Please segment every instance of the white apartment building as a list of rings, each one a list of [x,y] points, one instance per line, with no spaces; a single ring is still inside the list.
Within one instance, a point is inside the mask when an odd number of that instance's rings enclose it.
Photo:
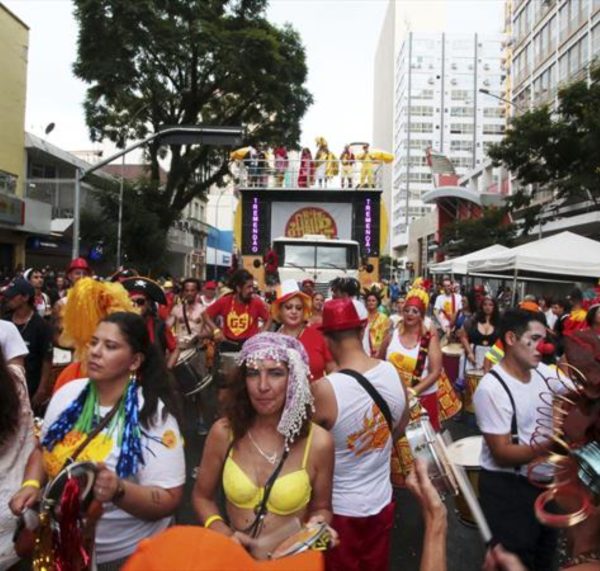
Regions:
[[[510,70],[505,96],[510,98],[516,112],[546,103],[552,104],[559,87],[576,80],[589,78],[590,64],[600,55],[600,0],[506,0],[506,28],[510,53],[506,54]]]
[[[428,213],[431,207],[424,204],[421,199],[422,195],[432,188],[433,180],[426,156],[427,148],[450,157],[459,176],[477,167],[483,162],[488,146],[501,140],[505,129],[505,103],[479,90],[486,90],[493,94],[499,94],[505,79],[502,68],[503,49],[503,35],[456,34],[407,31],[401,42],[395,59],[394,104],[394,151],[395,157],[392,186],[391,245],[395,255],[403,255],[408,241],[408,225],[414,220]]]

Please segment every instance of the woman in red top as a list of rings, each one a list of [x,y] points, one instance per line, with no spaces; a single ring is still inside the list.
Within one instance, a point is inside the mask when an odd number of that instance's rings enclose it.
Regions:
[[[271,307],[272,318],[280,324],[278,332],[298,339],[304,347],[308,355],[311,375],[311,382],[320,379],[327,373],[335,370],[335,364],[322,334],[313,324],[309,326],[307,322],[311,312],[311,298],[300,290],[295,280],[285,280],[277,289],[277,297]]]

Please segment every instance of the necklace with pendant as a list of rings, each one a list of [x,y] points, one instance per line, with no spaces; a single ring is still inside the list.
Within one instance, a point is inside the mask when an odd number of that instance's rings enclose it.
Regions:
[[[275,465],[279,457],[279,452],[274,452],[270,454],[265,452],[258,444],[254,439],[249,429],[247,433],[251,442],[255,448],[264,459],[272,465]]]

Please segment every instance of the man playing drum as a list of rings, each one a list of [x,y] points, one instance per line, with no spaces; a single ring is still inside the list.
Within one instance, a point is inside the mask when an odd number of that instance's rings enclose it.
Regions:
[[[331,525],[339,533],[340,545],[326,554],[327,570],[332,571],[357,571],[362,569],[387,570],[389,563],[390,536],[394,515],[390,469],[393,438],[389,428],[391,423],[396,437],[403,431],[408,421],[407,397],[402,382],[392,364],[368,356],[362,348],[362,333],[367,321],[367,312],[359,301],[349,299],[335,299],[325,303],[321,328],[340,370],[312,384],[316,410],[313,420],[332,432],[335,446],[335,460],[332,503],[334,516]],[[375,396],[383,406],[376,404]],[[372,397],[368,390],[374,391]]]

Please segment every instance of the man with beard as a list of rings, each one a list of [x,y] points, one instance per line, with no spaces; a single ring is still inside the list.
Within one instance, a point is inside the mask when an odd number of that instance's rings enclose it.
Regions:
[[[207,326],[216,342],[227,342],[227,349],[237,351],[247,339],[261,331],[269,329],[271,321],[268,309],[265,303],[253,293],[253,277],[251,273],[243,269],[233,273],[229,285],[232,293],[223,296],[205,310],[205,319]],[[222,319],[223,324],[222,329],[215,324],[218,318]]]

